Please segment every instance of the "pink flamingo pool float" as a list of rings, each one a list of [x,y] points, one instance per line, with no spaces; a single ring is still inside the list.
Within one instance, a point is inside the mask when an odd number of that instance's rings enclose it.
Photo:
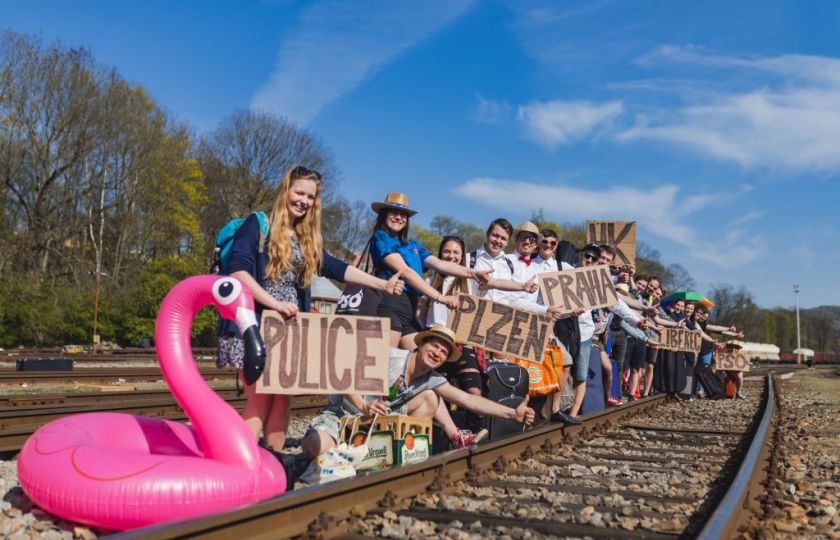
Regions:
[[[64,519],[105,528],[122,530],[164,521],[189,518],[216,513],[281,494],[287,489],[284,468],[269,452],[259,447],[241,417],[204,382],[193,360],[190,343],[190,329],[194,315],[206,305],[216,305],[222,316],[236,322],[246,344],[246,377],[251,383],[258,378],[264,364],[264,350],[259,335],[250,290],[235,278],[216,276],[195,276],[182,281],[168,293],[161,306],[156,322],[155,337],[156,349],[163,375],[173,394],[193,425],[117,413],[92,413],[69,416],[44,425],[27,440],[18,458],[19,481],[27,495],[41,508]]]

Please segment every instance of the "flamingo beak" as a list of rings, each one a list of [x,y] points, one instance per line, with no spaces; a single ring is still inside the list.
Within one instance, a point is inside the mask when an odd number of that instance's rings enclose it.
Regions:
[[[237,309],[236,320],[244,344],[245,356],[243,364],[243,370],[246,384],[250,385],[255,383],[262,375],[265,365],[265,349],[253,310],[241,307]]]

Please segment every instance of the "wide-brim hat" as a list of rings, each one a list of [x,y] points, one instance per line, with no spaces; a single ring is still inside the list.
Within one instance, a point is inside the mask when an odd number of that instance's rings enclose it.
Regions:
[[[537,238],[539,240],[541,236],[540,232],[538,228],[534,223],[529,221],[525,221],[517,226],[514,231],[513,238],[515,240],[521,232],[526,232],[533,233]]]
[[[416,215],[417,211],[410,209],[408,198],[405,194],[397,192],[387,194],[384,202],[375,202],[371,204],[371,207],[374,212],[378,213],[383,209],[392,209],[404,212],[410,216]]]
[[[450,351],[448,356],[445,362],[454,362],[460,358],[461,353],[456,345],[455,335],[453,331],[447,327],[442,325],[437,325],[423,332],[416,334],[414,340],[418,347],[429,338],[434,337],[444,340],[448,344]]]

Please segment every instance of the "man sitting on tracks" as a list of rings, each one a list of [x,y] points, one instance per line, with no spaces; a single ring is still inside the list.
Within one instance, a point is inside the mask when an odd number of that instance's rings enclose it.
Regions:
[[[427,331],[418,333],[414,339],[419,348],[412,352],[392,348],[389,363],[389,393],[388,397],[348,395],[331,396],[326,410],[314,419],[301,444],[304,454],[313,459],[336,447],[339,437],[340,418],[346,414],[361,414],[368,417],[396,413],[427,419],[435,418],[445,424],[452,424],[441,398],[478,414],[510,419],[529,425],[533,423],[535,414],[525,400],[514,410],[477,395],[465,392],[449,384],[446,377],[435,371],[446,362],[457,360],[460,355],[452,330],[444,326],[435,326]]]

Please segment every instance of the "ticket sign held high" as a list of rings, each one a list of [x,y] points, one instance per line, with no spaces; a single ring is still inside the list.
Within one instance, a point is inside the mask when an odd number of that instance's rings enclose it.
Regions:
[[[557,272],[549,272],[538,274],[539,283],[543,300],[548,306],[561,306],[564,314],[580,309],[587,311],[595,308],[611,306],[618,302],[618,298],[608,266],[604,265],[598,265]]]
[[[586,239],[587,243],[604,243],[616,249],[616,256],[614,264],[618,266],[629,265],[635,266],[636,246],[636,222],[587,221],[586,230]]]
[[[459,309],[450,313],[448,325],[456,335],[456,341],[486,349],[499,354],[521,358],[537,363],[542,362],[543,352],[550,337],[549,321],[536,313],[511,307],[505,304],[497,303],[474,296],[460,294],[459,299]]]
[[[750,361],[748,355],[738,352],[740,353],[715,353],[715,370],[740,371],[750,371]]]
[[[677,328],[667,327],[660,337],[660,342],[663,347],[675,351],[691,352],[696,354],[700,352],[702,341],[702,334],[698,331],[694,331],[681,328]]]
[[[296,318],[286,320],[278,312],[266,310],[262,313],[261,334],[266,350],[266,365],[262,376],[257,382],[257,392],[275,394],[346,394],[387,395],[390,321],[386,318],[299,313]]]

